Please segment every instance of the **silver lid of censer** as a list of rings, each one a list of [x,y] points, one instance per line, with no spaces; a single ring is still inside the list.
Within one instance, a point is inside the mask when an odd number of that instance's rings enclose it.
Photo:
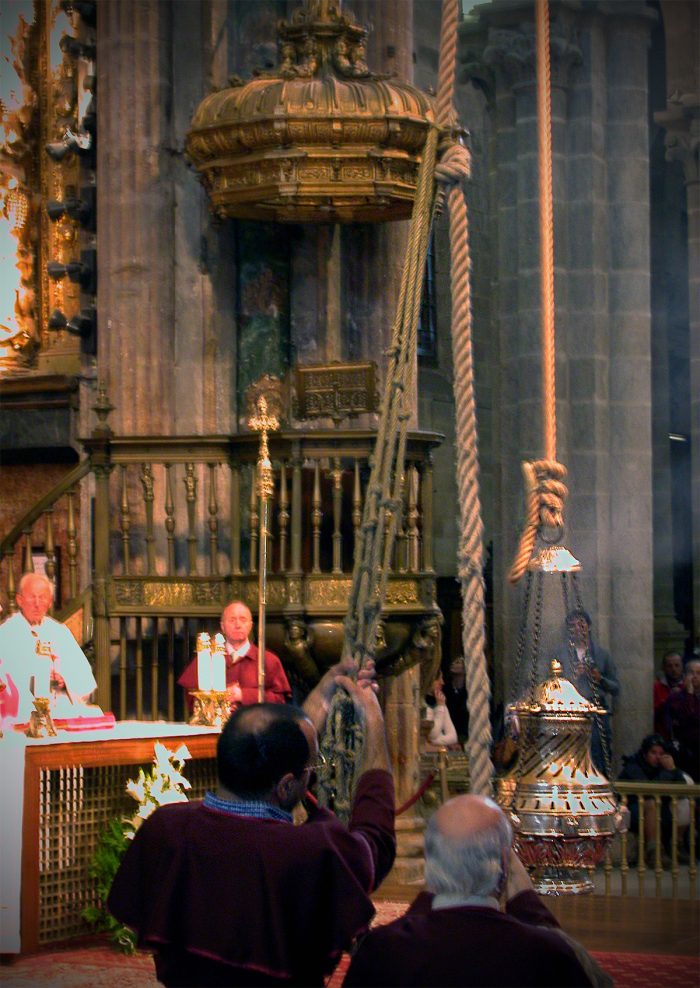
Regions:
[[[561,664],[553,659],[551,666],[551,677],[537,687],[532,701],[521,698],[512,708],[520,723],[520,751],[515,767],[498,784],[498,796],[500,804],[511,813],[515,833],[514,846],[524,865],[536,869],[533,878],[539,891],[556,893],[592,891],[593,885],[586,871],[602,860],[609,842],[617,831],[625,829],[625,822],[609,782],[592,762],[590,748],[594,717],[605,715],[605,710],[587,701],[568,680],[561,678]]]

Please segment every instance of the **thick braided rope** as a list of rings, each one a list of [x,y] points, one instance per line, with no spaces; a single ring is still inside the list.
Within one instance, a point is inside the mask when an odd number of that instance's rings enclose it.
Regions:
[[[373,654],[376,628],[385,594],[401,499],[401,482],[410,414],[407,405],[412,393],[424,265],[428,247],[434,196],[434,173],[437,144],[437,131],[431,127],[423,152],[398,306],[392,334],[392,344],[378,431],[364,508],[345,630],[345,650],[360,661]]]
[[[568,474],[565,466],[552,460],[523,461],[522,468],[525,485],[526,507],[526,518],[514,559],[507,577],[511,583],[516,584],[526,571],[532,556],[538,532],[541,527],[556,529],[564,527],[564,503],[569,491],[562,479]]]
[[[493,765],[491,761],[490,688],[485,657],[483,559],[483,526],[481,514],[478,467],[478,441],[474,387],[468,222],[465,188],[470,172],[470,158],[467,149],[458,144],[451,144],[444,152],[436,171],[436,180],[449,188],[448,201],[451,257],[452,347],[454,370],[458,499],[460,514],[460,536],[458,548],[458,573],[462,593],[463,637],[469,717],[468,751],[471,791],[481,795],[491,795],[492,789]],[[449,128],[454,118],[453,97],[458,8],[457,0],[444,0],[441,38],[438,104],[438,124]]]
[[[564,528],[563,503],[569,491],[561,481],[568,471],[556,460],[556,374],[552,170],[550,37],[548,0],[536,0],[535,10],[537,62],[538,159],[539,171],[540,288],[542,311],[542,371],[544,460],[523,464],[526,492],[526,519],[508,579],[512,583],[517,583],[528,567],[540,527]]]
[[[437,128],[431,127],[423,150],[398,304],[393,328],[385,386],[354,565],[350,597],[344,627],[344,654],[356,658],[360,665],[374,655],[377,629],[385,596],[398,519],[402,501],[402,486],[409,417],[408,403],[411,399],[417,348],[417,331],[425,265],[435,200],[434,177],[438,138]],[[360,725],[355,722],[351,698],[343,691],[336,691],[331,702],[325,746],[338,770],[335,777],[319,780],[327,802],[333,796],[337,815],[347,819],[356,761],[364,739]]]
[[[548,0],[537,0],[536,8],[538,152],[539,170],[540,231],[540,265],[542,320],[542,373],[544,458],[551,461],[556,461],[556,386],[555,339],[553,217],[550,61],[549,12]]]

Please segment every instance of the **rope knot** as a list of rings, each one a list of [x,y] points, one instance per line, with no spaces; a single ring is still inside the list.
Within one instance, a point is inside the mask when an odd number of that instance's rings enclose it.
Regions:
[[[531,558],[538,532],[542,528],[564,528],[564,502],[569,491],[562,479],[568,474],[566,467],[554,460],[524,461],[522,468],[526,491],[526,521],[508,578],[511,583],[517,583],[526,570]]]
[[[465,190],[470,177],[471,157],[467,147],[457,142],[448,145],[435,169],[435,175],[437,182],[449,189],[459,185]]]

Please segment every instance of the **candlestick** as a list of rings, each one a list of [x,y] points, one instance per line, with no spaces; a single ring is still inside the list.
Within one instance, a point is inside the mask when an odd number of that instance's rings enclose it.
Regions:
[[[198,635],[197,640],[197,673],[198,691],[203,692],[210,692],[212,689],[212,665],[211,640],[208,633],[204,632]]]
[[[225,639],[222,634],[216,633],[211,649],[211,690],[215,692],[222,693],[226,691],[226,660]]]

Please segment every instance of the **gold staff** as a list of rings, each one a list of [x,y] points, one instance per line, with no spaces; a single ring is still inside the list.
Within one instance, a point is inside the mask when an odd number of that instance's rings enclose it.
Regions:
[[[257,488],[260,501],[259,575],[258,642],[258,702],[264,702],[265,696],[265,622],[267,579],[267,560],[269,500],[274,492],[274,477],[268,449],[268,431],[273,431],[279,428],[278,419],[273,415],[268,415],[267,399],[261,395],[256,402],[257,414],[250,419],[248,425],[251,430],[260,432],[260,446],[257,467]]]

